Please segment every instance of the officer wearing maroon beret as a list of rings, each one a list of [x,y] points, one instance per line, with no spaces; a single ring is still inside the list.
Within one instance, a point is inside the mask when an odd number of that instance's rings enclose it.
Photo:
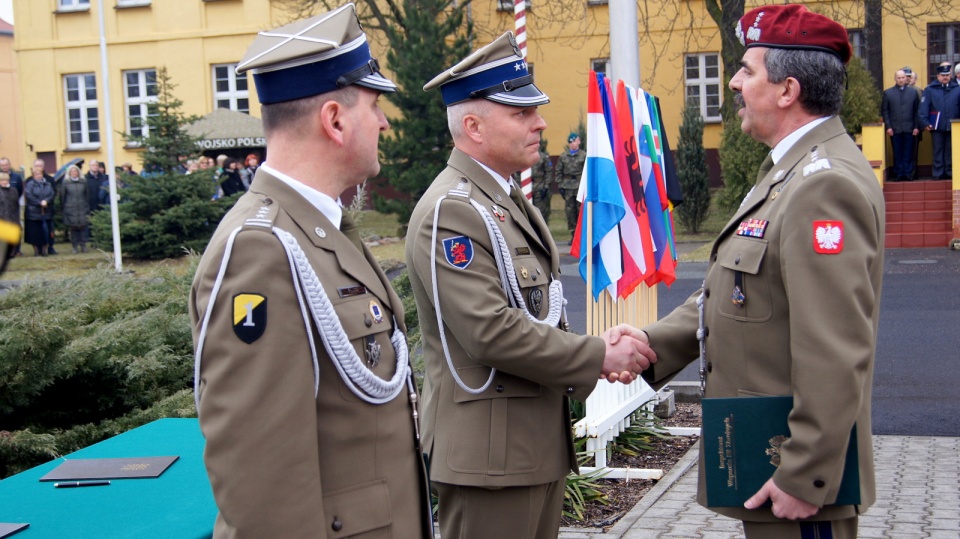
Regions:
[[[646,338],[660,360],[642,375],[655,387],[660,387],[690,362],[700,358],[706,398],[793,397],[788,421],[791,437],[781,444],[780,463],[768,481],[741,507],[711,507],[713,511],[742,520],[747,539],[856,538],[858,516],[876,500],[871,435],[871,392],[879,313],[885,224],[883,195],[870,166],[839,120],[846,65],[852,53],[844,27],[799,5],[770,5],[751,10],[741,18],[736,32],[746,47],[740,69],[731,80],[743,132],[772,148],[759,173],[757,183],[713,244],[704,285],[670,315],[637,333]],[[860,505],[835,505],[851,438],[857,441]],[[707,506],[702,474],[697,502]]]

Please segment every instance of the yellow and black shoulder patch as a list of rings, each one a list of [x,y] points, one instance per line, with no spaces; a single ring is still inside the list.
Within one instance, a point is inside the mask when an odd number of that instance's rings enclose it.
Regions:
[[[267,298],[259,294],[249,293],[241,293],[233,297],[233,326],[235,334],[244,342],[251,344],[263,335],[267,324]]]

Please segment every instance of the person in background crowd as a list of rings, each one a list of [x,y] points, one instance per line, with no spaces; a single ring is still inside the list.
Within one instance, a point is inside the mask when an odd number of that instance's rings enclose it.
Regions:
[[[932,137],[933,157],[933,180],[939,180],[952,179],[952,145],[951,120],[960,117],[960,87],[953,75],[952,64],[948,62],[942,62],[937,69],[937,80],[931,83],[924,89],[919,108],[919,116],[920,128],[930,132]]]
[[[960,63],[957,63],[955,67],[954,66],[954,71],[955,77],[959,85],[960,83]]]
[[[19,204],[19,199],[22,198],[24,187],[23,177],[21,173],[13,170],[10,160],[5,157],[0,157],[0,172],[8,173],[11,187],[16,190]],[[21,254],[19,242],[17,243],[13,249],[11,256],[18,256]],[[20,226],[20,215],[18,210],[16,223]]]
[[[197,268],[189,299],[196,360],[195,392],[200,427],[205,438],[204,461],[218,510],[213,537],[290,538],[358,538],[433,539],[432,516],[417,426],[417,388],[412,376],[405,337],[404,306],[374,257],[362,242],[352,216],[337,202],[340,194],[379,174],[378,138],[389,126],[377,102],[382,93],[396,91],[396,86],[380,74],[352,5],[258,35],[236,69],[238,73],[253,71],[270,158],[257,172],[252,190],[241,196],[219,224]],[[302,41],[284,40],[284,36],[306,33]]]
[[[10,181],[10,173],[0,171],[0,219],[9,222],[20,225],[20,215],[19,196]]]
[[[240,171],[241,177],[245,190],[249,190],[250,185],[252,182],[259,164],[259,157],[255,154],[252,153],[247,155],[244,162],[244,166]]]
[[[892,181],[908,181],[913,179],[915,164],[914,160],[915,140],[920,131],[918,114],[920,98],[916,91],[908,86],[908,77],[904,70],[898,70],[895,75],[895,85],[884,91],[881,110],[887,134],[891,137],[894,164]]]
[[[38,166],[44,177],[54,191],[54,198],[49,203],[49,207],[45,209],[50,214],[49,222],[44,221],[48,229],[47,240],[47,250],[46,254],[53,255],[58,254],[54,247],[55,237],[55,222],[53,216],[55,212],[55,201],[56,195],[59,185],[57,181],[50,175],[45,172],[46,166],[44,159],[35,159],[33,166],[35,170]]]
[[[69,166],[60,188],[60,204],[63,215],[63,223],[67,228],[74,253],[81,252],[86,252],[86,243],[89,236],[89,208],[88,185],[87,181],[81,177],[80,169],[75,166]]]
[[[128,175],[137,175],[137,172],[133,170],[133,166],[130,162],[126,162],[121,165],[122,171],[123,174]]]
[[[199,163],[198,159],[188,159],[185,164],[186,166],[186,170],[185,174],[189,175],[194,173],[199,170]]]
[[[735,33],[746,47],[739,68],[730,81],[743,132],[772,150],[760,168],[756,185],[714,242],[703,286],[670,314],[639,332],[661,359],[642,375],[656,390],[690,363],[699,359],[706,407],[712,398],[792,397],[792,408],[787,419],[791,436],[778,447],[779,462],[770,479],[740,507],[708,507],[717,513],[742,520],[746,539],[857,538],[858,518],[876,499],[871,424],[871,399],[884,262],[885,207],[883,193],[868,162],[839,119],[851,46],[844,26],[801,5],[767,5],[750,10],[740,19]],[[848,448],[856,443],[859,504],[836,504]],[[697,501],[707,507],[705,475],[701,473]]]
[[[104,173],[98,160],[90,160],[88,167],[88,171],[85,177],[87,185],[88,209],[90,213],[101,209],[101,187],[108,176]]]
[[[580,149],[581,139],[577,133],[571,132],[568,137],[568,143],[567,150],[560,155],[554,171],[555,179],[565,203],[565,215],[571,242],[578,222],[581,203],[577,199],[582,172],[586,161],[586,152]]]
[[[223,171],[219,178],[219,183],[224,196],[230,196],[236,193],[242,193],[245,189],[239,172],[240,164],[235,158],[228,157],[222,164]]]
[[[34,247],[34,256],[48,256],[53,230],[53,204],[56,193],[52,181],[45,176],[43,161],[38,159],[33,165],[31,178],[27,180],[25,184],[24,195],[26,204],[25,214],[24,241]]]

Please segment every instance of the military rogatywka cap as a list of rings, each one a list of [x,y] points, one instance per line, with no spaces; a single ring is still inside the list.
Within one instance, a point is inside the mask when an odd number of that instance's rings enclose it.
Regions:
[[[846,65],[852,56],[852,48],[845,28],[835,21],[825,16],[809,11],[805,6],[796,4],[760,6],[749,11],[737,22],[736,35],[747,48],[760,47],[805,50],[817,50],[831,53],[836,56]]]
[[[549,103],[549,98],[535,86],[512,32],[506,32],[496,40],[472,53],[454,66],[438,75],[422,88],[427,91],[439,86],[445,106],[449,106],[472,99],[482,98],[505,105],[521,107],[537,106]]]
[[[953,71],[952,70],[950,65],[939,65],[936,70],[937,74],[949,74]]]
[[[259,100],[263,104],[273,104],[313,96],[355,84],[382,92],[393,92],[398,89],[394,83],[380,74],[378,61],[372,57],[366,37],[357,17],[354,4],[350,3],[335,10],[258,34],[236,69],[237,73],[252,72]]]

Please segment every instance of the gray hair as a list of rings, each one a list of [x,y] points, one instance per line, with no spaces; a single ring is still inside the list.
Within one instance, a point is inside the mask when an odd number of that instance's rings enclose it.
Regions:
[[[463,120],[466,115],[471,114],[482,118],[488,115],[492,106],[491,102],[485,99],[472,99],[452,105],[447,108],[448,128],[453,139],[456,140],[464,135],[463,130]]]
[[[765,52],[764,61],[767,72],[767,78],[770,83],[777,84],[791,77],[797,80],[800,86],[799,102],[805,111],[813,115],[826,116],[839,114],[841,108],[846,74],[844,64],[836,55],[822,51],[770,48]]]
[[[337,102],[347,107],[352,107],[356,105],[359,99],[359,88],[353,84],[344,88],[304,98],[278,103],[262,105],[261,110],[262,121],[265,134],[269,134],[279,129],[288,129],[299,130],[303,128],[303,120],[325,103],[332,100]]]

